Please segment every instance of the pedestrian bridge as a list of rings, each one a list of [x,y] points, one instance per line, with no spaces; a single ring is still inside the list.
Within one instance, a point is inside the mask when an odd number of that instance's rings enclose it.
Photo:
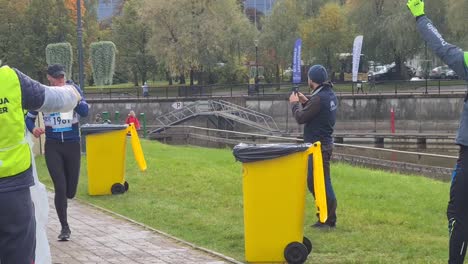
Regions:
[[[159,133],[171,127],[200,116],[206,116],[214,118],[215,120],[210,119],[217,128],[232,130],[237,123],[245,125],[259,130],[265,133],[271,134],[280,132],[278,126],[271,116],[222,100],[207,100],[205,101],[197,101],[189,104],[180,109],[175,110],[166,114],[157,117],[155,124],[157,128],[149,132],[149,134]]]

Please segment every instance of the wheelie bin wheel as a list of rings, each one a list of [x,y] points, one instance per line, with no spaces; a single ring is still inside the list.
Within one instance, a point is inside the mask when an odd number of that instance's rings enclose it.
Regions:
[[[306,246],[304,244],[297,242],[293,242],[289,244],[285,248],[284,252],[284,256],[286,260],[289,264],[301,264],[305,262],[307,258],[308,254],[308,250]]]
[[[114,194],[123,194],[125,191],[125,186],[119,183],[116,183],[112,185],[111,189],[111,193]]]
[[[124,182],[125,191],[128,191],[129,187],[129,185],[127,181]]]
[[[309,254],[312,252],[312,243],[307,237],[303,237],[303,243],[306,247]]]

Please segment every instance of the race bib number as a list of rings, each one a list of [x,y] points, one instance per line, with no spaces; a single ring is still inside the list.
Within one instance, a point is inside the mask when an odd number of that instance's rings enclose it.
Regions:
[[[72,129],[72,119],[63,119],[61,113],[53,113],[51,114],[50,115],[50,122],[52,129],[53,132],[62,132],[71,131]]]

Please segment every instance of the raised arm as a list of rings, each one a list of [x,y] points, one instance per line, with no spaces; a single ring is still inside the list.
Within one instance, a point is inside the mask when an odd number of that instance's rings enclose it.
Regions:
[[[71,81],[67,81],[67,84],[73,85],[78,92],[80,93],[81,97],[81,99],[77,106],[75,107],[74,111],[80,115],[81,117],[85,117],[88,116],[89,110],[89,105],[86,101],[83,93],[80,87]]]
[[[67,85],[63,87],[53,87],[44,85],[32,79],[18,70],[15,69],[19,79],[21,87],[23,108],[29,110],[34,110],[40,112],[67,112],[73,110],[81,99],[80,93],[71,85]]]
[[[468,53],[464,52],[458,47],[447,42],[440,33],[429,18],[425,15],[424,6],[424,2],[421,0],[409,0],[407,5],[414,17],[416,17],[418,30],[422,37],[437,56],[453,70],[463,79],[468,79],[468,73],[467,66],[468,58]]]

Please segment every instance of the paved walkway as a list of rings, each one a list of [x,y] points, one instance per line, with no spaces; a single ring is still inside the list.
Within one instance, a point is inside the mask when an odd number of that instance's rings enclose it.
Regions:
[[[231,262],[203,251],[199,250],[157,233],[129,221],[108,214],[88,205],[77,202],[75,200],[69,201],[69,222],[72,232],[71,240],[67,242],[60,242],[56,239],[61,228],[54,208],[53,195],[49,194],[50,209],[49,213],[48,236],[52,254],[52,263],[57,264],[96,263],[102,264],[111,263],[135,263],[148,264],[171,263],[177,264],[188,263],[219,264]]]

